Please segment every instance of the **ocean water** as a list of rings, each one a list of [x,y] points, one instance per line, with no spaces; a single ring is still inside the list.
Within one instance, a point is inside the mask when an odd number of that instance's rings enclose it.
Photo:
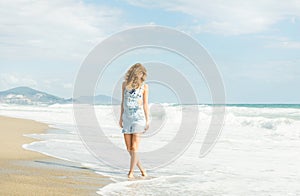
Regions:
[[[199,152],[210,123],[212,109],[213,105],[199,105],[197,108],[199,124],[195,137],[190,145],[183,154],[173,161],[163,167],[148,170],[149,177],[141,178],[137,167],[135,172],[136,178],[132,180],[127,179],[128,169],[114,168],[100,161],[87,150],[78,134],[74,118],[72,105],[32,106],[2,105],[0,107],[0,115],[30,119],[50,124],[51,128],[46,134],[31,134],[25,135],[40,140],[29,144],[24,144],[22,148],[43,153],[50,156],[79,163],[92,169],[97,173],[111,178],[113,182],[97,191],[98,195],[223,195],[300,195],[300,105],[292,104],[236,104],[226,105],[226,116],[221,135],[213,149],[204,157],[199,157]],[[167,145],[175,135],[180,122],[182,109],[189,110],[190,107],[178,105],[164,104],[159,107],[150,104],[150,109],[153,114],[152,119],[164,118],[159,133],[141,139],[140,152],[152,151]],[[113,113],[113,106],[105,105],[96,105],[95,110],[99,122],[103,128],[107,138],[119,148],[126,149],[123,136]],[[129,153],[128,155],[128,168],[129,166]]]

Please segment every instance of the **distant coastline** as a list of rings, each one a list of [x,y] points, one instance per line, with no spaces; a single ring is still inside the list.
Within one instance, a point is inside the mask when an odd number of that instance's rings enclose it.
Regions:
[[[71,104],[75,103],[80,104],[105,105],[118,105],[122,102],[116,98],[110,97],[112,96],[104,95],[100,94],[92,97],[87,96],[81,97],[75,99],[71,98],[63,98],[41,91],[25,86],[20,86],[22,87],[18,87],[3,91],[0,91],[0,104],[26,105],[46,106],[56,104]],[[174,106],[181,105],[195,105],[218,106],[242,107],[265,108],[300,108],[300,103],[237,103],[215,104],[207,103],[189,104],[185,104],[162,102],[154,102],[148,101],[153,104],[158,104]]]

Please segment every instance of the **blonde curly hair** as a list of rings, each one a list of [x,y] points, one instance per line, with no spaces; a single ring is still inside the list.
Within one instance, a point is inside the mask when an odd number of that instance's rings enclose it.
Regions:
[[[145,67],[140,63],[135,63],[137,64],[132,65],[129,69],[125,75],[125,85],[126,87],[130,87],[136,89],[140,87],[143,81],[144,82],[146,79],[147,75],[147,71]],[[140,82],[138,76],[142,71],[143,75],[141,78],[141,80]]]

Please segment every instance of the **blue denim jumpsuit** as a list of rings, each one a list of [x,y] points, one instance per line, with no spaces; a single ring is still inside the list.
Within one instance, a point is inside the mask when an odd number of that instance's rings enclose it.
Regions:
[[[122,133],[127,134],[140,133],[144,131],[145,126],[146,122],[144,113],[143,104],[143,95],[144,85],[145,83],[143,82],[140,88],[136,89],[128,90],[125,87],[124,94],[124,98],[123,105],[124,111],[122,115],[123,123]],[[140,101],[141,105],[138,105]]]

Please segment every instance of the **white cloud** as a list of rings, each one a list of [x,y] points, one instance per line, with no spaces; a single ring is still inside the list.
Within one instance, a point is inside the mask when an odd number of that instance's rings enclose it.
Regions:
[[[247,63],[239,65],[239,66],[233,73],[232,69],[226,71],[229,71],[231,76],[236,79],[241,81],[250,79],[256,81],[261,82],[261,84],[264,84],[265,82],[275,84],[293,84],[295,85],[299,83],[300,68],[299,70],[300,61],[298,60],[275,60],[271,61],[268,61],[260,63],[252,64],[247,64]]]
[[[39,59],[52,58],[68,60],[73,59],[79,60],[87,54],[96,44],[110,33],[121,27],[122,11],[116,8],[99,5],[93,5],[73,0],[53,0],[35,1],[31,0],[25,1],[20,0],[18,1],[0,1],[0,57],[3,59],[9,58],[24,59]]]
[[[300,49],[300,43],[299,41],[295,41],[287,40],[289,41],[284,41],[272,42],[265,45],[266,48],[274,48],[289,49]]]
[[[17,74],[13,73],[1,73],[0,76],[0,89],[4,90],[6,89],[20,86],[24,86],[35,87],[37,86],[37,82],[30,77],[31,76]]]
[[[63,97],[68,98],[66,97],[71,97],[73,89],[73,84],[66,79],[64,78],[48,78],[40,81],[39,85],[39,89],[41,89],[41,90],[57,96]]]
[[[288,37],[281,36],[267,35],[260,35],[255,37],[259,38],[265,42],[264,47],[267,48],[272,48],[289,49],[300,49],[300,42],[298,41],[292,40]]]
[[[288,0],[284,1],[278,0],[255,0],[251,1],[229,0],[225,1],[191,0],[166,0],[162,1],[146,0],[141,1],[135,0],[126,0],[130,3],[137,6],[162,8],[168,11],[174,11],[183,13],[192,16],[194,20],[184,28],[187,28],[194,32],[207,32],[226,35],[234,35],[256,33],[268,30],[275,24],[287,18],[293,23],[295,23],[295,18],[300,16],[300,1],[294,0]]]
[[[64,86],[63,87],[66,89],[73,89],[73,84],[71,83],[66,83],[62,85]]]

